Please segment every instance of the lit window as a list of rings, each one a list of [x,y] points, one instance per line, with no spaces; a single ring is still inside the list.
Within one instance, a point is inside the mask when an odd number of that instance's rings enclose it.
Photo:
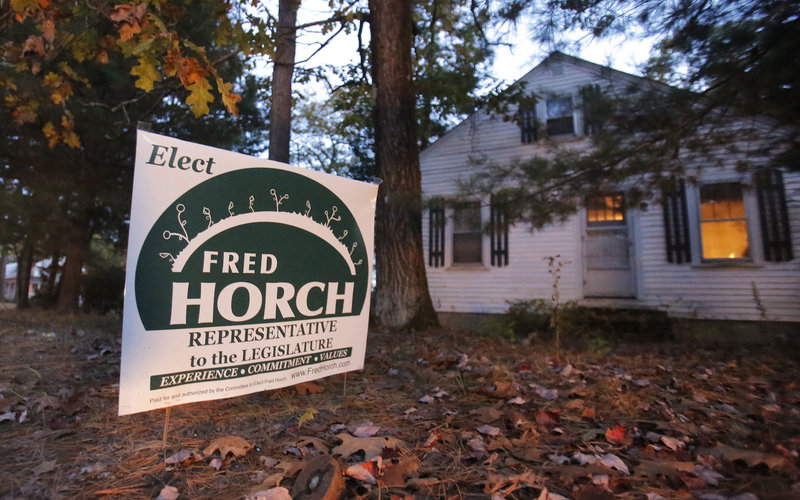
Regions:
[[[700,197],[702,255],[704,259],[728,259],[749,258],[749,252],[746,217],[743,197],[742,186],[737,183],[719,183],[700,186]]]
[[[613,194],[615,195],[595,196],[587,199],[586,207],[587,209],[587,222],[590,226],[609,225],[619,225],[625,223],[625,212],[623,198],[623,194]]]
[[[466,263],[482,263],[482,246],[483,234],[481,220],[481,211],[480,202],[469,202],[459,203],[454,206],[453,231],[453,264]]]
[[[547,131],[550,136],[574,133],[573,110],[572,98],[568,96],[566,97],[548,99],[546,103],[547,115]]]

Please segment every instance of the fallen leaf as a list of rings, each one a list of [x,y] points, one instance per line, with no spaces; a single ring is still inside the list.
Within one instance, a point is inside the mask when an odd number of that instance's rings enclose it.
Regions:
[[[490,436],[496,436],[500,435],[500,428],[496,427],[486,424],[485,424],[478,427],[476,430],[482,434]]]
[[[630,471],[626,464],[618,457],[612,454],[608,453],[599,458],[598,463],[610,469],[615,469],[619,471],[629,475]]]
[[[155,500],[174,500],[178,499],[180,495],[179,491],[176,487],[167,485],[160,491],[159,495]]]
[[[380,431],[380,427],[372,425],[371,422],[357,426],[352,430],[352,434],[356,437],[372,437]]]
[[[406,477],[414,473],[420,468],[421,464],[415,455],[407,455],[395,460],[390,461],[383,475],[381,476],[380,480],[387,488],[398,487],[404,487],[406,483]]]
[[[57,460],[52,460],[48,461],[42,462],[31,471],[35,474],[34,475],[38,476],[45,473],[50,472],[56,468],[57,464]]]
[[[302,395],[307,394],[317,394],[322,393],[325,391],[324,387],[320,385],[313,382],[302,382],[304,383],[299,383],[293,386],[297,392],[297,393]]]
[[[259,457],[259,464],[266,468],[271,468],[278,464],[280,462],[272,457],[264,456],[263,455]]]
[[[623,425],[618,425],[612,429],[610,428],[606,430],[605,435],[606,438],[609,443],[617,445],[629,446],[633,441],[633,440],[628,431]]]
[[[300,427],[304,424],[314,419],[316,414],[318,413],[318,411],[310,408],[304,414],[299,417],[298,422],[298,427]]]
[[[698,465],[696,467],[694,472],[696,476],[700,478],[707,484],[711,486],[719,486],[719,480],[726,478],[721,474],[710,468]]]
[[[172,465],[182,463],[191,459],[193,461],[202,459],[202,456],[193,449],[186,448],[177,452],[170,456],[165,459],[165,464]]]
[[[245,500],[293,500],[289,492],[286,488],[280,487],[276,487],[267,490],[263,490],[252,493],[247,496]]]
[[[360,465],[351,465],[344,472],[347,476],[369,484],[376,484],[377,482],[374,476],[368,471]]]
[[[488,447],[481,437],[474,437],[467,442],[467,444],[473,451],[476,456],[481,457],[488,455]]]
[[[419,403],[430,404],[436,401],[435,400],[431,395],[426,395],[424,396],[417,401],[421,402]]]
[[[500,410],[494,407],[490,406],[486,406],[470,411],[470,415],[475,415],[480,422],[485,423],[490,423],[500,418],[503,414]]]
[[[559,393],[557,389],[549,389],[533,383],[528,385],[533,388],[537,395],[546,400],[554,400],[559,397]]]
[[[782,455],[770,454],[754,450],[737,449],[726,445],[719,445],[711,449],[700,450],[698,454],[707,455],[711,455],[717,458],[733,461],[742,461],[749,467],[755,467],[762,463],[771,469],[783,467],[787,465],[786,459]]]
[[[604,487],[593,484],[587,484],[578,487],[572,491],[572,498],[575,500],[612,500],[617,497],[610,491]]]
[[[518,390],[516,389],[511,381],[501,380],[496,380],[491,386],[482,388],[481,392],[491,397],[502,399],[510,399],[518,396]]]
[[[556,411],[546,410],[541,410],[537,413],[536,420],[537,424],[545,427],[550,428],[557,426],[560,422],[560,413]]]
[[[203,451],[203,455],[207,457],[212,455],[215,451],[219,450],[221,459],[224,459],[229,453],[233,453],[234,456],[244,456],[253,446],[245,440],[239,437],[230,435],[218,438],[212,441]]]
[[[674,438],[666,436],[661,436],[660,441],[673,451],[676,451],[683,448],[684,444],[681,440]]]
[[[222,466],[222,460],[219,458],[213,458],[209,463],[209,467],[213,468],[218,471]]]
[[[338,454],[345,458],[363,450],[365,454],[365,460],[370,460],[381,455],[384,449],[390,449],[406,445],[403,441],[399,439],[387,436],[358,438],[346,433],[341,433],[336,436],[343,442],[332,449],[332,454]]]

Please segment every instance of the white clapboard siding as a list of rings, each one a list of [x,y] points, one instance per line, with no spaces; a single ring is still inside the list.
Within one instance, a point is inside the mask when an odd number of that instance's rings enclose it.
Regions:
[[[602,301],[607,305],[650,307],[667,311],[672,316],[708,319],[800,321],[800,173],[786,171],[784,177],[795,259],[781,263],[764,262],[724,266],[706,266],[696,258],[693,264],[676,265],[667,262],[662,207],[656,199],[632,215],[637,293],[636,299]],[[478,266],[426,267],[429,286],[435,309],[442,312],[481,313],[501,313],[507,310],[509,302],[552,298],[554,277],[548,272],[547,257],[558,255],[563,265],[558,288],[561,301],[583,300],[582,221],[577,214],[565,222],[531,232],[524,224],[512,226],[509,236],[509,265],[504,267]],[[519,126],[512,121],[477,111],[425,150],[421,156],[422,184],[424,198],[443,197],[453,199],[461,197],[460,182],[468,179],[481,168],[480,159],[500,164],[547,153],[547,140],[521,145]],[[541,96],[573,95],[576,136],[559,140],[561,146],[584,148],[590,145],[582,136],[582,118],[579,113],[578,89],[584,85],[605,82],[615,78],[626,84],[643,80],[590,63],[556,53],[522,78],[530,84],[526,87]],[[713,165],[693,165],[690,155],[682,158],[702,182],[738,180],[747,185],[750,174],[737,174],[736,164],[741,158],[721,150]],[[429,221],[426,210],[423,217],[423,240],[427,263]],[[740,146],[754,148],[759,145],[756,139]],[[752,246],[761,245],[761,240],[753,237]],[[446,236],[445,246],[453,244]],[[692,252],[698,253],[697,241]],[[749,220],[757,225],[758,217]],[[538,115],[544,120],[543,108]],[[757,128],[767,126],[749,123]]]

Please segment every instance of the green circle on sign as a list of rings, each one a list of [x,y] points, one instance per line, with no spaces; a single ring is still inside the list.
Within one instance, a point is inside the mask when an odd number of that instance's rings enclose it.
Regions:
[[[365,245],[356,221],[344,202],[323,185],[307,177],[290,171],[268,168],[248,168],[216,176],[190,189],[168,206],[150,229],[141,250],[137,264],[134,288],[140,317],[147,330],[287,321],[361,314],[370,283]]]

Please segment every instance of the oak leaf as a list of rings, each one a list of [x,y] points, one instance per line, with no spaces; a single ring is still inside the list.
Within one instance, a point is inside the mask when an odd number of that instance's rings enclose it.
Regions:
[[[418,458],[413,455],[407,455],[391,461],[388,465],[386,470],[381,477],[381,482],[388,488],[405,486],[406,481],[406,477],[414,473],[420,468],[421,464]]]
[[[139,78],[135,83],[136,87],[148,92],[152,91],[154,86],[154,82],[161,81],[161,74],[156,69],[154,65],[144,57],[138,59],[139,64],[131,69],[130,74]],[[208,111],[207,104],[206,106],[206,114]],[[189,99],[187,97],[187,103],[189,103]]]
[[[220,457],[224,459],[229,453],[233,453],[234,456],[243,456],[253,447],[250,443],[239,437],[230,435],[215,439],[203,450],[203,455],[207,457],[211,455],[219,449]]]
[[[186,103],[190,105],[192,111],[196,118],[209,113],[209,109],[208,104],[213,101],[213,96],[209,91],[211,87],[207,79],[203,79],[187,87],[191,94],[186,99]]]
[[[742,461],[749,467],[755,467],[762,463],[771,469],[781,468],[789,464],[783,455],[771,454],[754,450],[739,449],[724,445],[717,445],[716,447],[706,450],[700,450],[699,453],[704,455],[706,454],[711,455],[717,458],[728,460],[732,462],[737,461]]]
[[[242,98],[237,94],[232,92],[233,84],[229,82],[225,83],[221,78],[217,78],[217,86],[222,98],[223,103],[228,111],[235,116],[238,116],[237,104]]]
[[[304,395],[305,394],[317,394],[322,393],[325,391],[324,387],[320,385],[313,382],[304,382],[293,385],[298,394]]]
[[[360,438],[354,437],[347,433],[340,433],[337,436],[343,443],[333,448],[332,453],[340,455],[345,458],[363,450],[365,454],[365,460],[370,460],[381,455],[384,449],[390,449],[406,445],[401,439],[386,436],[380,437],[370,437]]]

